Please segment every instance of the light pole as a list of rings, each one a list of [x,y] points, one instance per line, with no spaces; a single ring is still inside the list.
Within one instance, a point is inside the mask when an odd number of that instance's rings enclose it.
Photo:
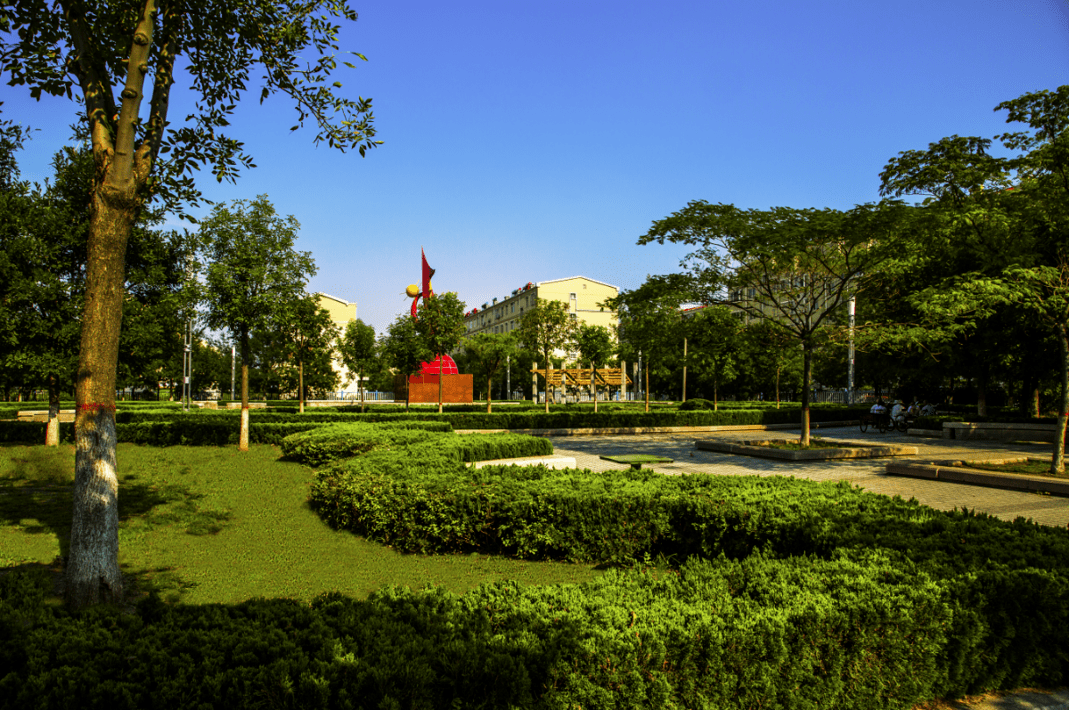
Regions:
[[[183,368],[183,394],[184,410],[188,411],[190,407],[190,398],[192,362],[191,358],[192,352],[192,320],[187,318],[187,326],[184,339]]]
[[[231,401],[235,400],[234,399],[235,393],[235,346],[236,345],[232,344],[232,367],[231,390]]]
[[[848,373],[848,404],[854,404],[855,376],[855,356],[854,337],[856,302],[856,296],[851,296],[848,302],[849,330]]]
[[[510,380],[511,370],[510,359],[510,355],[507,355],[506,378],[506,400],[511,400],[511,389]]]

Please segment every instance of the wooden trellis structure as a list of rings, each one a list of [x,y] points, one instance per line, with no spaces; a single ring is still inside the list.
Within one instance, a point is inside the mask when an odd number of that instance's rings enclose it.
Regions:
[[[548,370],[548,376],[545,368],[534,368],[530,371],[545,380],[548,388],[567,390],[569,388],[587,388],[591,386],[594,370],[590,368],[565,368]],[[632,379],[626,375],[621,368],[598,368],[596,374],[598,387],[617,388],[621,388],[626,380],[626,385],[630,387],[633,383]]]

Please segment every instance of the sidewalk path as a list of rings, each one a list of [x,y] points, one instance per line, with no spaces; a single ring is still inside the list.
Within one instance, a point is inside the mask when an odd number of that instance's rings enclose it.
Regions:
[[[675,463],[646,466],[667,475],[691,474],[791,476],[818,481],[847,481],[866,490],[892,496],[897,495],[942,510],[965,507],[1011,521],[1020,516],[1048,526],[1069,527],[1069,498],[891,475],[884,468],[888,460],[912,460],[926,462],[935,460],[1001,458],[1016,456],[1050,456],[1050,445],[1015,445],[1002,442],[964,441],[912,437],[897,433],[860,432],[857,426],[814,430],[818,436],[862,443],[891,443],[918,446],[918,455],[889,458],[816,462],[789,462],[696,450],[693,443],[700,438],[732,441],[760,439],[798,439],[797,431],[748,431],[672,434],[550,437],[557,455],[574,456],[579,467],[599,471],[629,468],[625,465],[600,460],[598,456],[641,453],[673,458]],[[1041,691],[1023,689],[958,700],[926,703],[913,710],[1069,710],[1069,690]]]
[[[551,437],[555,454],[576,457],[577,466],[598,471],[628,468],[624,465],[600,460],[598,456],[639,453],[656,455],[674,459],[675,463],[649,466],[654,470],[670,475],[702,473],[721,475],[784,475],[819,481],[847,481],[868,491],[911,499],[943,511],[965,507],[1011,521],[1020,516],[1045,525],[1069,528],[1069,498],[891,475],[885,472],[886,458],[817,462],[786,462],[695,449],[694,442],[700,439],[716,439],[730,441],[761,439],[797,439],[797,431],[759,431],[667,434]],[[1010,444],[1004,442],[966,441],[913,437],[898,433],[860,432],[857,426],[814,430],[817,436],[861,443],[892,443],[916,446],[919,454],[892,459],[922,461],[997,458],[1016,456],[1050,456],[1050,445]]]

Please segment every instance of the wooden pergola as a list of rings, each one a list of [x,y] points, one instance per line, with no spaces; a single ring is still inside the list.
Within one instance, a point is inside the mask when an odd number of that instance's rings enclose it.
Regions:
[[[590,387],[594,370],[590,368],[573,368],[549,369],[547,378],[547,370],[543,368],[535,368],[530,371],[545,379],[548,385],[552,387]],[[597,368],[597,385],[620,388],[625,381],[627,385],[632,385],[632,379],[625,374],[621,368]]]

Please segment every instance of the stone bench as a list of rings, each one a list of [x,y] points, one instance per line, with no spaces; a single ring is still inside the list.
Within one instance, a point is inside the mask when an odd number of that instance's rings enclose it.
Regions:
[[[1022,440],[1055,443],[1057,429],[1055,424],[1005,423],[986,422],[982,423],[958,422],[943,422],[943,438],[959,440],[983,440],[1006,441]]]

